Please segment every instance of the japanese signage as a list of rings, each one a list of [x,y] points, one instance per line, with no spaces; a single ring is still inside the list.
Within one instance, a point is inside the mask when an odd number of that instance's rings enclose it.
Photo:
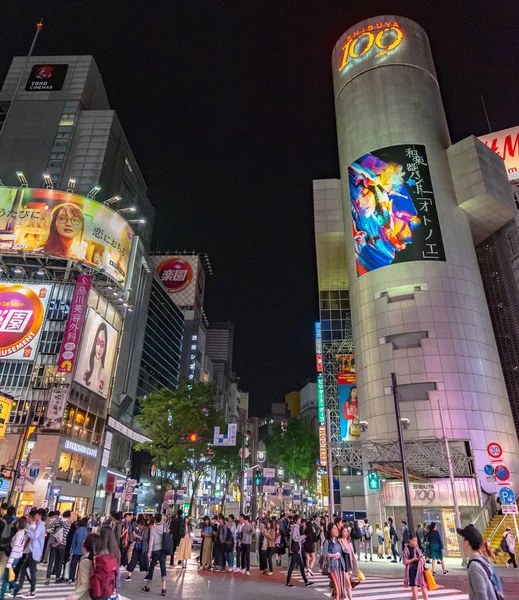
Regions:
[[[26,84],[25,91],[40,91],[44,92],[53,91],[58,91],[62,89],[68,68],[68,64],[38,64],[33,66],[29,78]]]
[[[425,146],[421,145],[402,144],[380,149],[364,155],[351,164],[348,168],[353,237],[355,248],[357,277],[384,266],[411,261],[446,261]]]
[[[326,421],[325,399],[324,390],[324,381],[322,369],[322,340],[321,323],[316,321],[315,326],[316,356],[317,368],[317,394],[318,412],[319,434],[320,460],[320,464],[324,467],[327,463]],[[320,358],[321,368],[319,368],[319,356]]]
[[[398,22],[392,21],[388,21],[384,22],[380,21],[366,26],[354,32],[346,37],[345,43],[341,49],[341,60],[338,70],[342,71],[366,57],[371,58],[379,58],[385,56],[389,53],[397,48],[401,44],[403,37],[403,33]]]
[[[66,439],[64,443],[64,449],[76,453],[95,458],[97,458],[98,452],[98,448],[85,445],[85,444]]]
[[[413,507],[417,506],[446,507],[452,507],[454,503],[451,484],[449,478],[432,480],[431,483],[410,484],[410,496]],[[469,477],[455,479],[455,487],[457,499],[460,506],[479,506],[479,500],[475,480]],[[386,481],[382,486],[383,505],[387,507],[405,506],[405,496],[402,481]]]
[[[16,284],[0,283],[0,358],[33,360],[35,357],[45,313],[51,289],[49,285]]]
[[[276,492],[275,473],[275,468],[263,468],[263,484],[262,489],[263,493],[267,493],[270,494]]]
[[[519,127],[515,127],[509,129],[503,130],[479,137],[479,139],[492,149],[496,153],[503,158],[509,179],[512,180],[519,179]]]
[[[69,314],[57,368],[58,372],[64,373],[71,372],[74,366],[87,305],[92,276],[90,275],[79,275],[77,279]]]
[[[117,346],[118,332],[90,306],[88,312],[83,334],[77,366],[74,376],[74,380],[96,393],[106,398],[108,397]]]
[[[11,409],[12,401],[6,397],[0,394],[0,439],[5,439],[6,428],[10,418]]]
[[[237,424],[233,423],[228,425],[228,433],[223,435],[220,431],[220,427],[216,426],[214,428],[214,435],[213,446],[236,446],[237,432]]]
[[[355,441],[360,439],[359,412],[356,379],[354,355],[348,354],[336,355],[337,365],[337,384],[340,415],[340,429],[341,441]]]
[[[200,311],[203,304],[203,300],[205,283],[205,274],[198,255],[172,256],[163,256],[152,256],[151,260],[156,269],[159,276],[166,289],[176,304],[183,308],[188,307]]]
[[[327,466],[327,457],[326,434],[326,427],[323,425],[319,425],[319,435],[320,457],[320,466]]]
[[[42,256],[47,255],[81,261],[93,267],[102,269],[105,274],[121,284],[126,280],[133,237],[133,232],[129,224],[117,213],[106,206],[91,199],[57,190],[0,187],[0,252],[5,253],[24,253]]]
[[[192,334],[191,339],[190,351],[188,380],[190,381],[194,380],[195,376],[196,364],[196,355],[198,340],[198,334]]]
[[[60,430],[62,425],[64,412],[65,410],[68,398],[68,390],[55,387],[51,391],[51,395],[48,404],[46,419],[43,426],[46,429],[58,431]]]

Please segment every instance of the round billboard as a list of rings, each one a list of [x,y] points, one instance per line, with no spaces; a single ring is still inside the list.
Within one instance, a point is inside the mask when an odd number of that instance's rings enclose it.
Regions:
[[[189,261],[181,257],[174,257],[172,258],[168,258],[158,265],[157,270],[159,277],[169,293],[177,293],[187,288],[193,280],[193,269]]]

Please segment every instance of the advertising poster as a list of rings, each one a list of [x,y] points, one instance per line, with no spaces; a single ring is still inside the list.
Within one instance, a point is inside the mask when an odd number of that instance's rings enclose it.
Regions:
[[[10,418],[11,409],[12,405],[12,401],[4,396],[0,394],[0,439],[5,439],[6,428]]]
[[[71,372],[74,366],[87,305],[92,275],[79,275],[77,279],[68,319],[58,362],[57,372]]]
[[[94,310],[90,307],[88,311],[82,338],[78,361],[74,377],[75,381],[107,399],[108,396],[118,340],[118,332]]]
[[[337,364],[337,380],[338,398],[340,413],[340,429],[341,441],[355,441],[360,439],[360,430],[356,379],[354,355],[350,354],[341,354],[336,356]]]
[[[68,398],[68,393],[67,389],[60,389],[55,387],[51,389],[51,394],[48,405],[46,419],[43,426],[45,429],[59,431],[61,428],[64,414]]]
[[[57,190],[0,187],[0,252],[17,254],[21,251],[30,255],[52,256],[80,261],[101,270],[118,283],[124,284],[127,275],[133,236],[133,232],[129,224],[116,212],[106,206],[91,199]]]
[[[198,255],[172,256],[159,255],[151,257],[152,263],[156,269],[159,276],[166,289],[176,304],[181,307],[191,306],[198,310],[202,309],[205,284],[205,274]]]
[[[115,483],[115,488],[114,486],[115,494],[115,498],[122,498],[124,495],[124,493],[126,485],[126,480],[122,479],[117,479]]]
[[[519,127],[515,127],[485,135],[478,138],[496,153],[503,158],[509,179],[514,180],[519,179]]]
[[[46,285],[18,284],[0,283],[0,358],[33,360],[36,354],[47,305],[50,294],[51,286]]]
[[[53,91],[58,91],[62,89],[68,68],[68,64],[37,64],[32,67],[28,80],[26,84],[25,91],[40,91],[44,92]]]
[[[263,487],[262,492],[270,494],[276,492],[275,472],[275,468],[263,468]]]
[[[353,236],[355,248],[357,277],[379,268],[408,261],[446,261],[425,146],[419,145],[402,144],[380,149],[363,155],[350,165],[348,170]]]

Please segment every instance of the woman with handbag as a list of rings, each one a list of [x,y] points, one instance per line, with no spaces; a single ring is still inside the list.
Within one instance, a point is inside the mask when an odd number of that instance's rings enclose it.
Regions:
[[[342,574],[345,570],[345,566],[342,548],[338,540],[339,531],[337,527],[334,523],[330,523],[327,530],[326,537],[322,550],[322,574],[330,576],[330,586],[333,590],[332,595],[337,600],[345,598],[344,591],[344,582]],[[351,589],[350,591],[350,600],[351,600]]]
[[[281,566],[282,557],[286,552],[286,541],[284,537],[281,532],[279,522],[276,522],[275,527],[275,542],[274,551],[276,562],[276,566]]]
[[[343,582],[343,587],[346,592],[348,599],[352,600],[352,590],[353,588],[351,580],[351,575],[359,576],[359,570],[354,546],[351,539],[349,530],[347,526],[346,526],[341,529],[338,542],[339,541],[341,548],[344,566],[344,570],[342,574]]]
[[[423,600],[428,600],[428,596],[427,585],[425,575],[425,558],[422,552],[418,546],[418,537],[414,534],[410,534],[408,543],[403,547],[403,563],[405,567],[404,587],[411,587],[411,600],[418,600],[418,587],[422,592]]]

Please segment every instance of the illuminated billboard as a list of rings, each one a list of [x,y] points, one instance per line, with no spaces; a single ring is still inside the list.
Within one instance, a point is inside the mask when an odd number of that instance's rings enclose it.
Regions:
[[[113,327],[94,310],[90,307],[88,311],[82,338],[80,351],[74,378],[77,382],[105,398],[108,397],[117,346],[118,336],[117,330]]]
[[[337,385],[340,416],[340,431],[341,441],[352,441],[359,440],[360,436],[359,408],[358,403],[354,355],[350,354],[340,354],[336,355],[337,365]]]
[[[203,304],[203,300],[205,283],[205,274],[198,255],[172,256],[160,255],[162,256],[152,256],[151,260],[163,284],[175,303],[181,307],[191,306],[200,311]]]
[[[0,187],[0,252],[17,254],[21,251],[28,254],[66,258],[83,262],[93,267],[100,269],[116,281],[123,284],[126,279],[133,236],[133,232],[129,224],[117,213],[106,206],[91,199],[57,190]]]
[[[408,261],[446,261],[425,146],[421,145],[402,144],[376,150],[362,156],[348,167],[353,236],[355,248],[357,277],[379,268]]]
[[[509,179],[510,180],[519,179],[519,127],[514,127],[489,134],[484,136],[480,136],[479,139],[492,149],[496,153],[503,158]]]
[[[14,359],[33,360],[36,354],[47,305],[50,294],[51,286],[47,285],[19,284],[0,283],[0,359],[4,358]]]
[[[43,91],[41,92],[57,91],[62,90],[68,68],[68,64],[37,64],[32,67],[28,80],[26,84],[25,91]]]

